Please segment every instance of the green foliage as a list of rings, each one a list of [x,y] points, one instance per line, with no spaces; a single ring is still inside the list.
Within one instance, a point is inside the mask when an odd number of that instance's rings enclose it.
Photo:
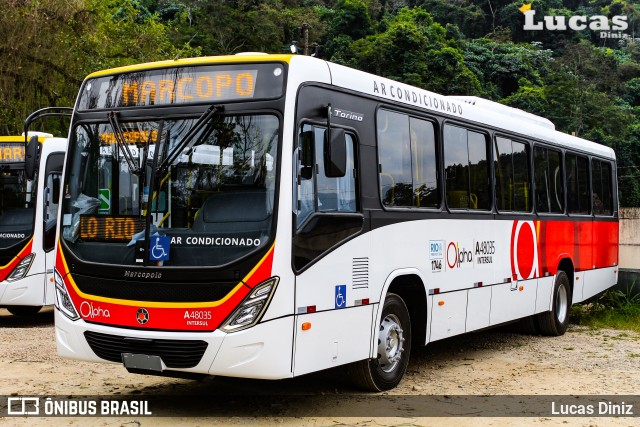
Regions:
[[[534,85],[528,80],[524,78],[520,78],[518,85],[518,91],[502,100],[504,104],[512,107],[521,109],[525,111],[545,117],[548,115],[549,105],[545,92],[544,87]]]
[[[62,2],[55,0],[43,0],[31,2],[18,2],[14,0],[0,0],[4,12],[0,17],[0,51],[0,90],[3,95],[0,107],[0,117],[4,118],[1,130],[2,134],[15,134],[21,130],[24,118],[34,110],[46,106],[68,106],[73,105],[80,83],[88,73],[102,69],[139,62],[171,58],[177,51],[177,47],[171,44],[167,37],[169,27],[159,22],[158,17],[150,13],[135,0],[80,0],[69,2]],[[197,50],[188,52],[197,55]]]
[[[385,31],[356,41],[351,45],[351,54],[346,62],[354,65],[360,69],[420,87],[445,94],[476,94],[480,92],[480,85],[478,79],[467,67],[458,40],[447,39],[445,28],[434,21],[427,12],[419,8],[404,8],[388,20]]]
[[[496,100],[510,96],[519,88],[519,79],[525,79],[537,85],[543,84],[543,78],[549,71],[552,60],[552,54],[551,50],[540,49],[538,45],[525,44],[517,45],[510,42],[498,43],[489,39],[477,39],[464,42],[465,63],[483,83],[483,96]]]
[[[448,23],[464,29],[464,34],[471,38],[482,37],[491,31],[487,18],[487,14],[482,10],[480,6],[471,2],[443,0],[425,0],[415,2],[415,6],[421,7],[429,13],[437,22],[444,23]]]
[[[372,30],[371,25],[372,25],[367,6],[362,0],[339,0],[333,8],[333,12],[327,30],[328,36],[335,37],[345,35],[355,40],[362,38],[370,34]]]
[[[596,328],[602,328],[625,329],[629,330],[640,331],[640,296],[634,282],[627,290],[611,289],[605,292],[597,301],[572,307],[572,321],[578,324],[585,325]]]
[[[73,104],[80,83],[88,73],[102,69],[146,61],[200,55],[234,54],[241,51],[288,52],[292,40],[303,46],[302,23],[309,23],[309,49],[318,42],[320,57],[447,95],[480,95],[551,119],[558,129],[613,147],[617,154],[620,204],[624,206],[640,206],[640,42],[601,38],[597,30],[523,31],[524,16],[519,9],[524,1],[510,0],[72,0],[0,0],[3,12],[0,18],[0,134],[19,133],[25,115],[42,106]],[[640,6],[632,0],[533,0],[537,22],[545,15],[571,16],[578,15],[626,15],[629,28],[625,34],[640,34]]]

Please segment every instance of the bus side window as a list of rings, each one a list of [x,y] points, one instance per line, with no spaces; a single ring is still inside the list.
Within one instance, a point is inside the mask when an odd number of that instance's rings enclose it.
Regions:
[[[446,189],[447,204],[449,208],[456,209],[489,210],[491,206],[489,184],[488,144],[484,134],[460,127],[446,124],[444,128],[444,142]]]
[[[385,110],[379,110],[377,119],[378,123],[378,148],[380,196],[384,206],[393,207],[399,206],[405,207],[414,206],[414,185],[412,177],[411,148],[411,143],[409,117],[407,115]]]
[[[612,190],[612,181],[611,164],[594,159],[592,162],[592,174],[593,196],[593,211],[594,215],[598,215],[611,216],[613,213]]]
[[[586,157],[573,154],[567,154],[565,160],[567,171],[567,187],[568,191],[567,198],[567,207],[569,213],[582,214],[589,214],[591,204],[589,200],[589,188],[588,165],[588,160]]]
[[[357,208],[356,203],[355,143],[352,135],[346,134],[347,165],[345,176],[336,178],[325,176],[323,144],[326,129],[309,125],[304,125],[299,139],[298,152],[297,202],[296,225],[298,229],[313,212],[356,212]]]
[[[501,137],[496,137],[494,143],[494,161],[496,196],[496,203],[498,211],[507,211],[530,212],[530,207],[529,160],[529,148],[526,144]]]
[[[535,205],[538,213],[564,213],[564,198],[562,174],[561,155],[559,151],[548,149],[544,147],[535,147],[534,152],[534,168],[535,196]]]

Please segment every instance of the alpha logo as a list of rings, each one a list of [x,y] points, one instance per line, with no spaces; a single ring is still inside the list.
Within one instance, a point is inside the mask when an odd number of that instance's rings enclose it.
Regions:
[[[449,242],[447,246],[446,255],[446,260],[448,268],[459,268],[473,265],[473,255],[472,251],[467,249],[458,242]]]
[[[144,308],[139,308],[136,313],[136,319],[138,323],[142,325],[146,324],[149,320],[149,311]]]
[[[100,317],[106,318],[110,318],[110,313],[108,309],[104,309],[100,307],[95,307],[92,302],[83,301],[80,305],[80,313],[83,318],[88,318],[92,319]]]
[[[623,16],[617,15],[612,17],[610,23],[607,16],[601,15],[588,16],[582,15],[575,15],[568,18],[564,16],[544,16],[542,21],[535,22],[535,17],[536,11],[531,9],[532,3],[524,4],[519,9],[525,16],[524,30],[539,30],[562,31],[569,29],[576,31],[586,30],[587,28],[593,31],[601,31],[600,38],[626,38],[622,34],[610,33],[610,31],[619,32],[627,30],[628,28],[627,16]]]
[[[516,274],[518,279],[530,279],[539,277],[538,246],[536,228],[534,221],[514,221],[511,236],[511,258],[512,274]]]

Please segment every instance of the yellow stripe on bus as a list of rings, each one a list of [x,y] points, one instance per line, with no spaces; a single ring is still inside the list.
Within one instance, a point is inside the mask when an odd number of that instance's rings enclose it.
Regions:
[[[226,56],[189,58],[174,60],[169,60],[132,65],[94,72],[87,76],[86,79],[116,74],[163,68],[174,68],[184,66],[224,64],[225,63],[236,65],[247,63],[279,61],[289,63],[293,55],[229,55]]]

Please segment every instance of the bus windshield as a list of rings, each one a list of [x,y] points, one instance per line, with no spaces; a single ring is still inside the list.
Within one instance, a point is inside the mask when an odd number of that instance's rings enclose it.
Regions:
[[[63,198],[63,239],[77,256],[86,261],[113,264],[167,266],[220,266],[238,259],[266,245],[272,230],[279,123],[277,116],[266,114],[224,116],[213,114],[204,123],[197,118],[148,121],[130,121],[81,124],[74,128]],[[150,243],[145,245],[147,235]]]
[[[23,168],[14,168],[0,163],[0,249],[6,249],[31,236],[33,229],[35,196],[36,186],[32,185],[32,181],[27,180]]]

